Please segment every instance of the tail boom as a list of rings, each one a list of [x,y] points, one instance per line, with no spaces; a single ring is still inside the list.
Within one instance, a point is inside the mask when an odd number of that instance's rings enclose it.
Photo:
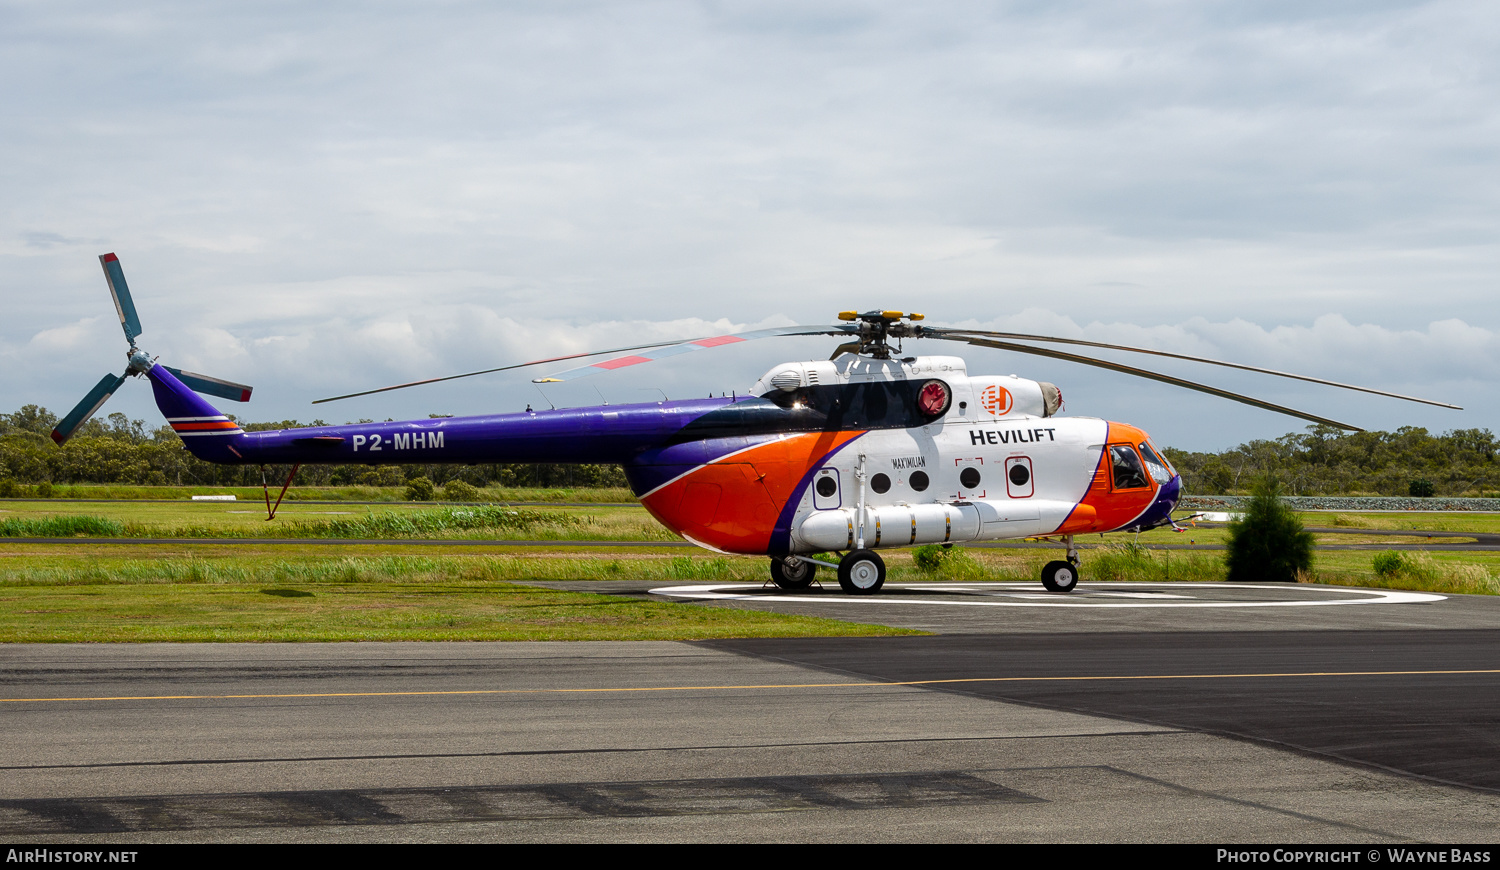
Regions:
[[[566,463],[627,463],[668,444],[691,423],[733,402],[725,399],[594,407],[457,418],[440,418],[247,432],[159,364],[148,372],[159,408],[192,454],[207,461],[226,464],[406,464],[543,462]]]

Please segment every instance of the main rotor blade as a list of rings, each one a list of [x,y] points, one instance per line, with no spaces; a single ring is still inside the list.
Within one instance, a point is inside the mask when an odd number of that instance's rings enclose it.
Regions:
[[[963,337],[976,335],[990,338],[1068,344],[1154,355],[1221,366],[1384,396],[1458,410],[1463,408],[1452,404],[1318,378],[1206,358],[1151,349],[1074,339],[1035,335],[937,327],[922,327],[922,337],[967,340]]]
[[[143,331],[117,257],[113,252],[99,256],[122,327],[130,345],[134,348],[136,339]]]
[[[563,361],[590,356],[659,347],[672,342],[660,342],[656,343],[561,356],[455,375],[432,378],[348,394],[314,400],[312,405],[428,384],[464,378],[536,365]]]
[[[59,445],[64,444],[80,426],[90,418],[125,381],[125,376],[108,374],[89,392],[87,396],[66,415],[55,427],[51,433],[52,440]]]
[[[240,402],[249,402],[253,387],[187,371],[168,366],[163,366],[185,385],[196,392]]]
[[[672,343],[659,349],[637,355],[626,356],[575,368],[541,378],[533,379],[532,383],[552,383],[564,381],[606,370],[612,370],[690,352],[769,337],[800,335],[821,335],[826,334],[841,335],[858,330],[855,326],[791,326],[766,329]]]
[[[1217,396],[1248,405],[1355,432],[1365,431],[1359,427],[1272,403],[1198,383],[1134,367],[1061,351],[1027,346],[999,340],[972,337],[959,339],[976,346],[983,346],[1070,361],[1145,378]]]
[[[554,380],[564,380],[601,370],[620,367],[688,351],[671,348],[698,343],[702,346],[688,349],[694,350],[779,334],[841,334],[849,330],[836,326],[817,327],[785,327],[772,330],[763,330],[728,336],[706,337],[684,341],[678,340],[659,342],[553,357],[461,374],[427,379],[316,400],[312,404],[317,404],[451,380],[557,362],[602,355],[665,348],[668,352],[623,358],[567,371],[547,379],[539,379],[533,382],[546,383]]]

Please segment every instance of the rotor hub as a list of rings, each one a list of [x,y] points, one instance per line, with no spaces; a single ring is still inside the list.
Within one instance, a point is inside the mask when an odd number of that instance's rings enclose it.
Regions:
[[[859,353],[869,355],[877,359],[891,359],[890,339],[922,337],[922,327],[915,323],[924,319],[924,315],[917,313],[905,313],[898,311],[874,310],[862,313],[851,311],[839,312],[838,319],[848,322],[858,322]]]
[[[126,374],[133,376],[144,374],[154,367],[154,361],[146,352],[133,345],[127,352],[127,365]]]

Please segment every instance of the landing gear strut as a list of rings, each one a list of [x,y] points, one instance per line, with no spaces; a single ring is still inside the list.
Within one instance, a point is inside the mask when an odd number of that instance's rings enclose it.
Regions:
[[[1072,535],[1066,535],[1065,540],[1067,548],[1066,561],[1053,561],[1044,566],[1041,575],[1042,584],[1049,592],[1069,593],[1077,586],[1079,558]]]
[[[280,505],[295,475],[300,468],[300,463],[296,463],[292,468],[288,475],[274,506],[270,503],[269,494],[269,485],[266,479],[265,465],[260,467],[268,514],[267,521],[273,520],[276,512]]]
[[[815,563],[794,557],[787,557],[783,559],[772,559],[770,569],[772,581],[782,590],[800,590],[808,588],[813,581],[817,567]]]

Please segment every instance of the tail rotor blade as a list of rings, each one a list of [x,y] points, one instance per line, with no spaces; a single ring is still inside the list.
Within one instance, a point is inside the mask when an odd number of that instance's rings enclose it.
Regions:
[[[101,261],[116,309],[128,342],[134,348],[136,339],[142,332],[142,328],[117,257],[113,252],[99,256]]]
[[[93,390],[60,421],[51,433],[51,438],[59,445],[64,444],[80,426],[93,416],[105,402],[125,381],[125,375],[116,376],[111,374],[103,377]]]
[[[185,385],[196,392],[240,402],[249,402],[253,387],[175,368],[168,366],[163,366]]]

